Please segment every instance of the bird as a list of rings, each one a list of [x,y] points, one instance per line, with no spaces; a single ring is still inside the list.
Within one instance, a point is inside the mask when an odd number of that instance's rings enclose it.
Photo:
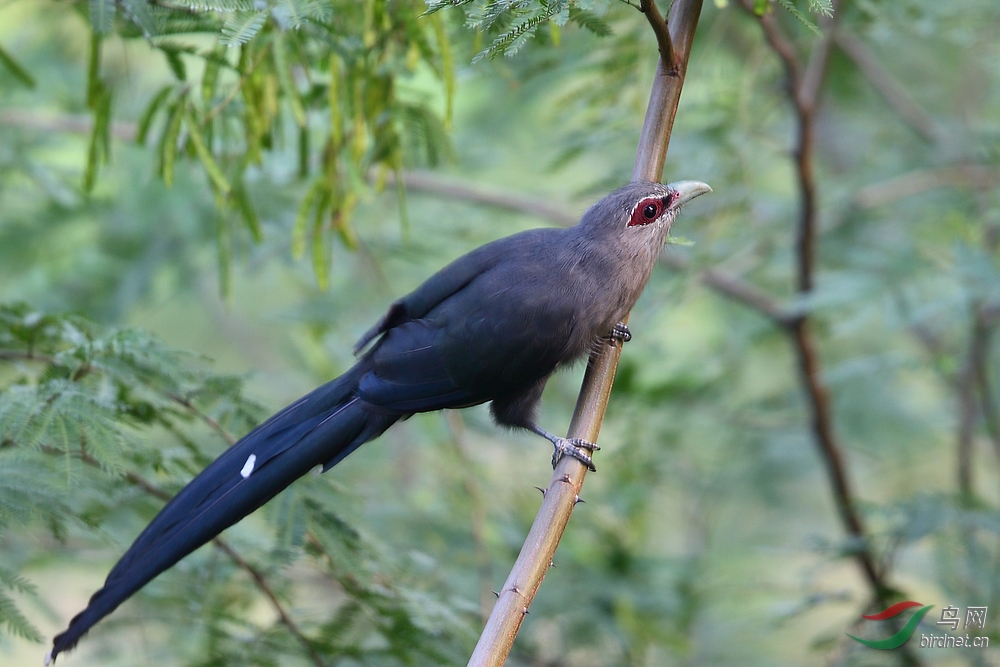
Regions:
[[[622,321],[633,307],[649,279],[672,224],[684,203],[712,189],[698,180],[665,184],[634,180],[590,206],[575,227],[530,229],[486,244],[451,262],[406,296],[399,298],[357,342],[355,366],[268,418],[212,462],[169,501],[122,556],[88,604],[54,640],[45,665],[74,646],[89,629],[162,572],[258,508],[304,474],[321,465],[324,473],[365,443],[379,436],[396,422],[421,412],[468,407],[489,402],[494,421],[501,427],[526,429],[547,439],[553,444],[553,467],[562,456],[573,456],[593,471],[593,442],[557,437],[536,424],[536,412],[545,383],[555,371],[588,355],[596,346],[627,341],[632,335]]]

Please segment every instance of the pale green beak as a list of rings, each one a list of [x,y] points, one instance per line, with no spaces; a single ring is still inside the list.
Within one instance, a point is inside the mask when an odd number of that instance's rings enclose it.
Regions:
[[[670,203],[671,207],[675,208],[679,207],[692,199],[706,193],[712,192],[712,188],[705,183],[691,180],[685,180],[668,184],[667,187],[673,191],[679,193],[677,199]]]

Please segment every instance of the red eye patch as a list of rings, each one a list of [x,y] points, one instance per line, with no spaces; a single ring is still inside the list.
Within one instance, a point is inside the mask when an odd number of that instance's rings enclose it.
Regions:
[[[659,198],[648,198],[639,202],[634,209],[630,220],[627,226],[640,226],[648,224],[655,221],[662,213],[665,207],[664,201]]]

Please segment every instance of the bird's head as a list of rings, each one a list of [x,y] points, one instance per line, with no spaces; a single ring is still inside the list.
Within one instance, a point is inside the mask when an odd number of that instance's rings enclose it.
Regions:
[[[707,184],[697,181],[679,181],[667,184],[640,181],[630,183],[608,195],[597,203],[586,213],[581,221],[581,226],[589,228],[593,231],[644,244],[663,242],[670,227],[682,206],[693,198],[713,190]]]

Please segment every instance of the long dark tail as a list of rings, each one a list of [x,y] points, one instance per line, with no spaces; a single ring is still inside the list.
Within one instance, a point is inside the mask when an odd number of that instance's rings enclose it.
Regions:
[[[151,580],[221,532],[261,506],[294,481],[321,463],[328,469],[364,443],[378,436],[397,420],[398,416],[372,413],[363,409],[355,395],[360,377],[369,370],[363,360],[344,375],[317,389],[272,417],[231,447],[182,489],[150,523],[111,571],[102,589],[94,594],[85,610],[73,618],[67,630],[55,637],[49,658],[54,659],[59,653],[72,648],[89,629]]]

